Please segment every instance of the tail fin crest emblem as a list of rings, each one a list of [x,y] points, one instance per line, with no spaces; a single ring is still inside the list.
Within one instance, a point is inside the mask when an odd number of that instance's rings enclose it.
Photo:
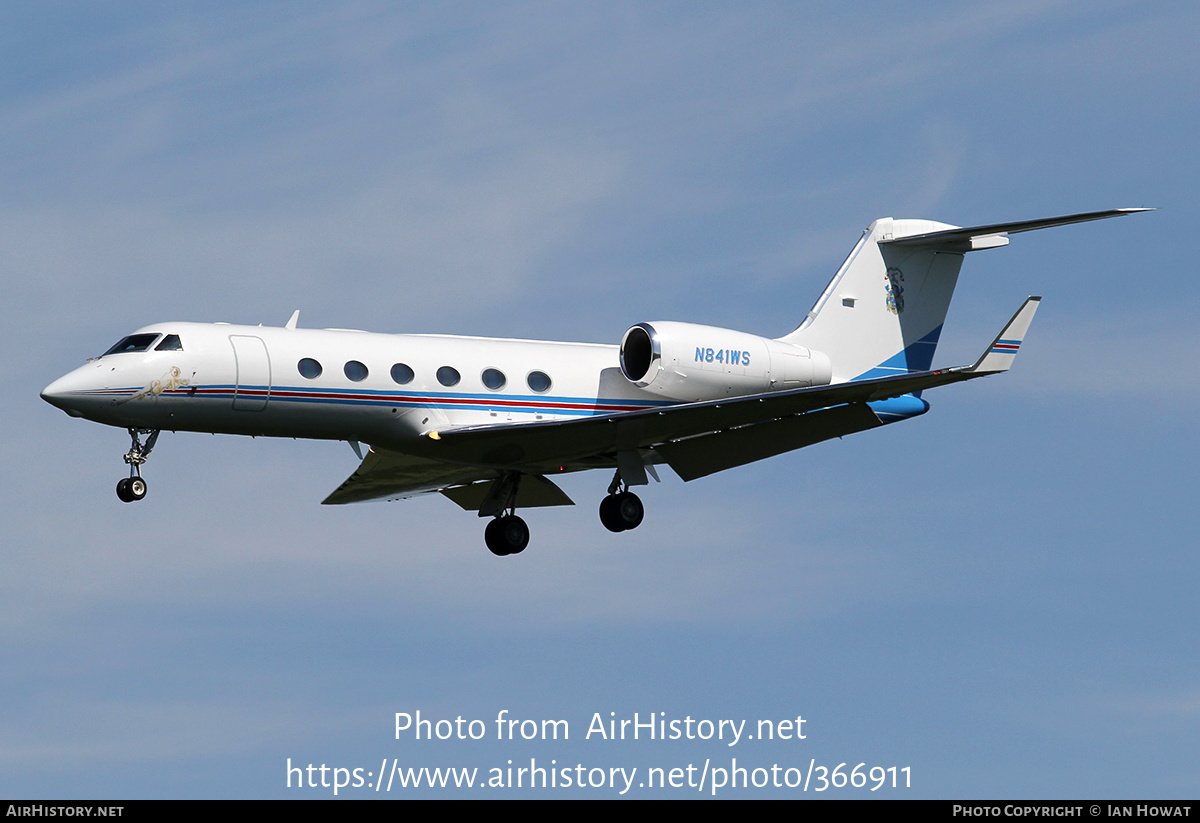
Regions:
[[[886,307],[892,314],[899,315],[904,311],[904,300],[903,296],[904,288],[902,284],[904,280],[903,272],[897,267],[889,267],[886,271],[885,279]]]

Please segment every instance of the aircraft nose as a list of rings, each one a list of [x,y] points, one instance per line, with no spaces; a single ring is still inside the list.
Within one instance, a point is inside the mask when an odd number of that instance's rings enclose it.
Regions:
[[[72,373],[57,379],[43,389],[40,393],[41,398],[52,405],[63,410],[71,416],[79,417],[83,414],[73,407],[74,394],[77,389],[78,378]]]
[[[47,402],[57,406],[65,393],[63,386],[63,379],[59,378],[44,388],[40,393],[41,398]]]

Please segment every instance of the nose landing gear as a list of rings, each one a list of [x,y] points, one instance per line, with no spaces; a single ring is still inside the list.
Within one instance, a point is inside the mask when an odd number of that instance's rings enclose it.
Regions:
[[[130,466],[130,477],[120,480],[116,487],[116,492],[119,499],[126,503],[138,501],[144,498],[147,492],[147,485],[145,481],[140,475],[140,467],[146,461],[156,442],[161,431],[157,430],[130,428],[131,446],[130,451],[123,456],[124,462]],[[144,445],[140,440],[140,434],[150,434]]]
[[[145,496],[147,489],[147,483],[140,477],[123,478],[117,483],[116,492],[119,499],[123,502],[134,502],[140,500]]]

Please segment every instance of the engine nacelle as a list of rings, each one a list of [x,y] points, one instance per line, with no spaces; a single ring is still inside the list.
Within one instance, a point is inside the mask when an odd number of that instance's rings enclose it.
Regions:
[[[779,341],[727,329],[675,322],[655,322],[634,324],[623,336],[620,349],[621,370],[625,377],[637,386],[674,400],[702,401],[828,384],[831,379],[830,361],[825,354]]]

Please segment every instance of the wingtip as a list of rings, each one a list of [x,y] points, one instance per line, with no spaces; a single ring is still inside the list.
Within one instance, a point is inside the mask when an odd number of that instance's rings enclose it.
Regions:
[[[1025,338],[1041,300],[1041,296],[1029,296],[989,346],[974,364],[965,371],[972,373],[984,374],[1008,371]]]

